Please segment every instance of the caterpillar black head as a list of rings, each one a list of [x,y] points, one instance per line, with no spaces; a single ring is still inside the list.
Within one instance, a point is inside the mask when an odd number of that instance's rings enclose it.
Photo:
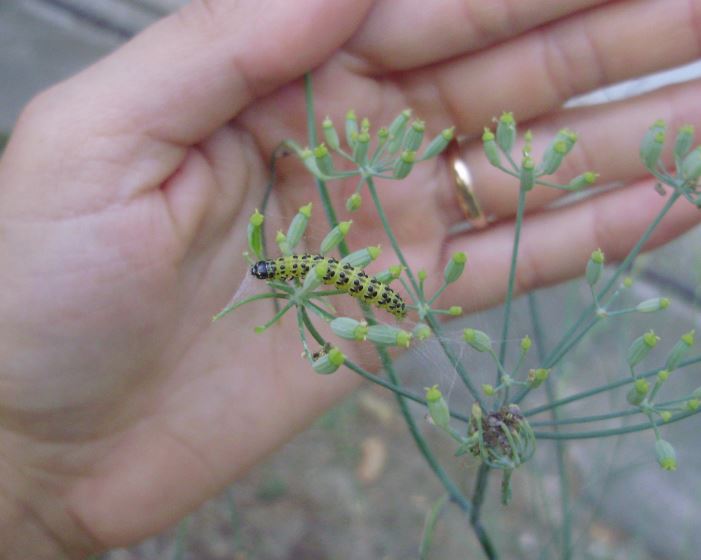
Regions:
[[[267,261],[263,260],[258,262],[251,267],[251,274],[255,277],[259,279],[272,279],[275,273],[275,269],[274,265],[271,261]]]

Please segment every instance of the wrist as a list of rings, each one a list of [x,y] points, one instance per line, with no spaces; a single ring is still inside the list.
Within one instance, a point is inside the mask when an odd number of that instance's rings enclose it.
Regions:
[[[46,490],[46,485],[34,480],[30,481],[27,477],[21,476],[20,471],[3,460],[0,448],[0,530],[1,556],[3,560],[15,560],[31,558],[33,560],[66,560],[83,559],[93,550],[89,539],[56,494]]]

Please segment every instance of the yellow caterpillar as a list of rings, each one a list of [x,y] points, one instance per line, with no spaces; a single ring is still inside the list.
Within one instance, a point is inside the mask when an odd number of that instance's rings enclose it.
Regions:
[[[390,287],[373,277],[368,276],[363,270],[346,263],[342,264],[334,258],[308,254],[294,255],[260,261],[251,267],[251,274],[259,279],[271,279],[287,281],[294,278],[303,279],[312,268],[322,260],[328,265],[328,270],[322,282],[327,285],[333,285],[338,289],[366,303],[386,310],[399,319],[403,319],[406,315],[406,306],[400,295]]]

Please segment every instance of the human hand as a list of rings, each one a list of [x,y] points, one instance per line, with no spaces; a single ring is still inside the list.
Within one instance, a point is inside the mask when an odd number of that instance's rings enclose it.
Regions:
[[[243,258],[248,214],[260,203],[270,154],[282,138],[305,138],[303,95],[298,77],[314,67],[317,111],[339,119],[350,106],[379,126],[408,105],[435,130],[454,124],[461,134],[477,135],[492,116],[507,108],[542,141],[565,124],[582,134],[563,178],[594,168],[605,181],[623,181],[631,185],[567,209],[538,212],[553,197],[550,191],[534,191],[523,235],[519,286],[525,290],[580,274],[591,250],[600,246],[611,259],[624,255],[662,204],[637,160],[638,142],[651,120],[700,122],[695,82],[612,105],[562,112],[561,103],[570,96],[615,81],[683,63],[698,54],[688,3],[667,1],[616,3],[581,0],[566,4],[534,0],[514,4],[510,12],[480,11],[485,3],[449,3],[422,13],[408,0],[372,2],[304,0],[261,11],[260,3],[197,2],[159,23],[102,62],[38,97],[22,116],[0,165],[0,448],[0,511],[16,515],[0,532],[17,556],[27,557],[27,535],[40,535],[50,553],[34,557],[78,556],[89,550],[133,542],[171,523],[250,467],[354,386],[357,378],[345,371],[326,378],[311,373],[288,323],[258,338],[250,328],[269,317],[270,306],[253,304],[234,320],[209,323],[247,272]],[[478,141],[465,149],[481,203],[501,221],[469,236],[448,237],[448,228],[459,220],[446,159],[419,165],[405,182],[379,186],[410,263],[430,271],[443,268],[437,255],[465,249],[471,258],[466,276],[450,295],[468,311],[497,303],[505,293],[516,187],[487,166]],[[314,197],[313,185],[302,166],[290,160],[274,193],[272,214],[289,215]],[[354,219],[351,243],[356,247],[385,241],[369,204]],[[698,210],[680,202],[652,241],[662,243],[696,223]],[[353,186],[333,187],[339,203]],[[655,50],[648,48],[650,28],[656,30]]]

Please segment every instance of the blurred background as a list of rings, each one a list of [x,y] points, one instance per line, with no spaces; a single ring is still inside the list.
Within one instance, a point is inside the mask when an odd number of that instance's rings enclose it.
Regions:
[[[110,551],[103,560],[155,559],[314,560],[339,559],[360,560],[417,558],[426,513],[441,495],[441,489],[416,451],[391,395],[367,385],[249,474],[174,528],[132,548]],[[675,473],[662,472],[655,462],[651,432],[569,443],[566,455],[574,559],[651,559],[701,557],[701,448],[698,437],[701,416],[663,428],[664,437],[678,449],[679,468]],[[22,106],[39,90],[72,74],[119,46],[142,28],[185,2],[178,0],[0,0],[0,133],[7,138]],[[659,295],[672,297],[673,307],[645,324],[634,318],[602,325],[588,340],[577,347],[557,373],[556,393],[562,397],[625,374],[625,351],[632,340],[651,325],[669,346],[691,327],[700,331],[701,232],[698,228],[676,242],[637,261],[634,286],[625,297],[630,304]],[[483,518],[504,558],[559,558],[560,484],[552,441],[541,441],[534,460],[514,475],[514,501],[507,509],[499,505],[497,478],[493,478]],[[550,343],[591,299],[583,282],[578,281],[537,293]],[[429,559],[482,558],[480,550],[458,508],[448,506],[439,518]],[[417,390],[436,383],[451,388],[456,376],[430,341],[400,360],[403,382]],[[674,81],[699,76],[699,63],[678,70],[620,85],[576,100],[571,103],[594,103],[630,95]],[[452,457],[453,445],[425,421],[421,426],[453,476],[470,495],[477,465],[469,459]],[[626,408],[624,389],[573,404],[562,412],[573,417]],[[453,325],[457,331],[469,325],[497,336],[501,312],[497,310],[460,319]],[[666,389],[673,395],[701,386],[701,368],[697,365],[682,371]],[[532,331],[524,299],[517,301],[511,331],[518,338]],[[484,372],[484,382],[491,381],[493,367],[466,351],[463,357],[471,371]],[[447,394],[452,408],[467,409],[470,400],[456,387]],[[416,408],[417,417],[422,420],[425,411]]]

